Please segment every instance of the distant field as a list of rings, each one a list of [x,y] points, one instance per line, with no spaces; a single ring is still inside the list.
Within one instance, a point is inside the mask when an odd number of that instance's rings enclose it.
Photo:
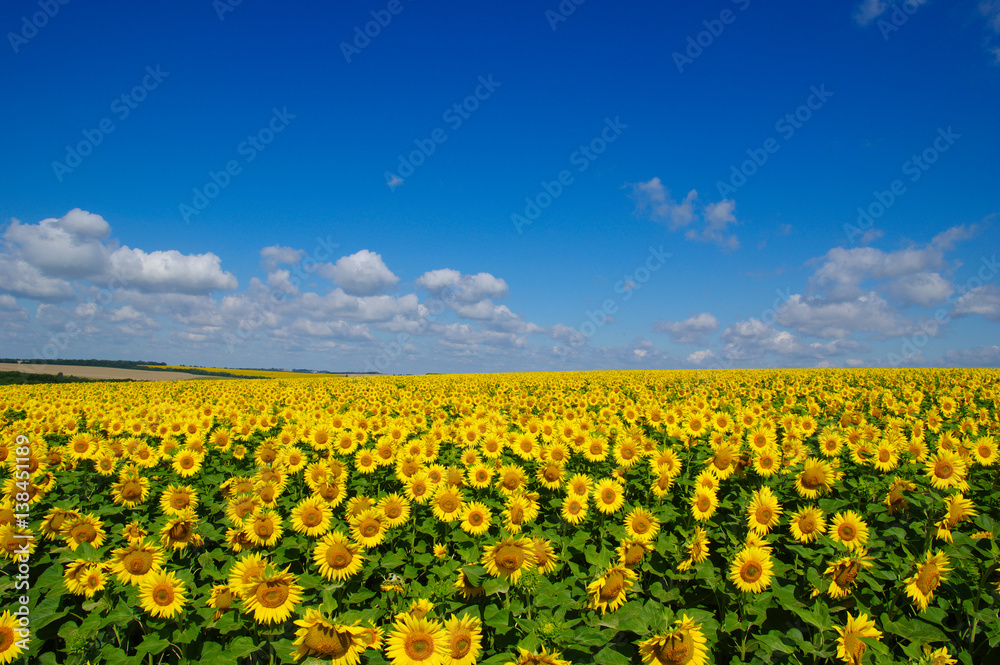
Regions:
[[[0,371],[16,371],[24,373],[41,374],[61,374],[99,380],[120,379],[128,379],[148,381],[163,381],[197,379],[212,379],[213,377],[202,375],[197,375],[179,371],[161,371],[125,369],[89,366],[65,365],[43,365],[24,363],[0,363]]]
[[[249,377],[276,378],[324,377],[337,377],[342,376],[337,374],[320,374],[308,372],[292,372],[261,370],[214,368],[187,366],[164,366],[160,365],[156,367],[161,367],[172,370],[197,370],[209,372],[216,372]]]

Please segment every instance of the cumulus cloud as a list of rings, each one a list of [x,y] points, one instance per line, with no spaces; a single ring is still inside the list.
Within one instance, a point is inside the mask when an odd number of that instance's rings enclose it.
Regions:
[[[46,218],[37,224],[23,224],[14,219],[3,235],[7,252],[33,266],[42,274],[49,277],[72,279],[86,278],[101,274],[106,266],[108,251],[102,241],[110,232],[110,226],[101,216],[74,208],[60,219]]]
[[[711,243],[730,250],[739,248],[740,244],[736,235],[729,233],[729,227],[737,225],[738,221],[735,215],[735,201],[728,199],[718,202],[701,204],[698,200],[698,193],[692,189],[680,203],[673,200],[669,192],[657,176],[648,181],[632,184],[632,197],[635,202],[637,211],[643,212],[655,221],[665,224],[670,231],[685,229],[685,238],[694,241]]]
[[[994,345],[984,345],[968,349],[952,350],[945,353],[943,357],[944,363],[949,366],[964,367],[1000,367],[1000,346]]]
[[[370,296],[382,293],[387,289],[396,285],[399,281],[399,277],[392,273],[384,262],[380,254],[363,249],[354,254],[342,257],[333,265],[325,264],[318,269],[319,274],[330,279],[347,293],[356,296]]]
[[[261,263],[267,273],[269,273],[275,270],[278,266],[285,265],[293,265],[300,261],[305,255],[304,251],[278,245],[262,248],[260,253],[261,257]]]
[[[711,313],[704,312],[692,316],[685,320],[676,322],[658,321],[653,324],[653,331],[659,333],[667,333],[674,342],[683,343],[703,343],[705,336],[719,328],[719,322]]]
[[[888,293],[899,299],[904,304],[916,304],[924,306],[928,306],[945,301],[953,291],[953,284],[936,272],[920,272],[890,281],[887,288]]]
[[[959,316],[978,315],[993,321],[1000,321],[1000,289],[996,285],[988,284],[973,289],[961,296],[955,303],[951,311],[951,316]]]
[[[148,252],[123,246],[110,255],[109,269],[123,284],[148,292],[160,293],[169,292],[188,294],[206,293],[217,290],[235,290],[238,285],[236,277],[221,269],[221,259],[213,253],[186,255],[174,250]]]
[[[715,357],[715,354],[709,349],[696,351],[688,355],[686,359],[688,362],[696,365],[700,365],[709,360]]]
[[[450,293],[459,304],[472,304],[488,299],[506,297],[510,291],[506,281],[483,271],[474,275],[463,274],[456,270],[450,269],[440,269],[426,272],[419,277],[415,283],[435,296],[440,296],[446,292]]]
[[[823,338],[840,338],[847,337],[856,332],[864,332],[886,337],[901,336],[909,333],[912,329],[879,294],[873,291],[851,300],[830,300],[818,297],[805,297],[800,294],[794,294],[777,309],[775,319],[778,324],[801,333]]]

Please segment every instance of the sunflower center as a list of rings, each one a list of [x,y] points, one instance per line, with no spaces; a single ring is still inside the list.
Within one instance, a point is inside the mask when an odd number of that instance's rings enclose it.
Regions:
[[[600,599],[606,603],[612,601],[617,598],[623,589],[625,581],[624,575],[619,571],[613,571],[606,576],[605,581],[599,592]]]
[[[330,657],[335,661],[346,655],[353,644],[349,634],[339,632],[327,626],[317,624],[309,627],[303,639],[303,645],[310,649],[319,653],[326,657]]]
[[[520,506],[516,505],[510,509],[510,522],[513,524],[522,524],[524,517],[524,511]]]
[[[889,451],[885,449],[881,449],[879,452],[879,461],[885,463],[889,461],[891,456]]]
[[[603,491],[601,495],[601,498],[604,503],[609,505],[614,503],[616,498],[616,493],[612,489],[608,488]]]
[[[808,534],[814,532],[816,529],[816,524],[813,518],[807,515],[800,518],[798,525],[799,531],[804,534]]]
[[[135,481],[127,481],[123,486],[121,490],[121,497],[126,501],[132,502],[141,498],[142,494],[142,489],[140,484]]]
[[[351,552],[343,545],[338,543],[331,546],[327,549],[326,556],[326,561],[331,568],[339,570],[347,567],[353,559]]]
[[[823,485],[824,478],[822,473],[814,469],[808,469],[803,472],[800,481],[803,487],[810,490],[815,490]]]
[[[153,590],[152,597],[154,602],[160,606],[170,606],[174,601],[174,589],[168,585],[160,585]]]
[[[260,583],[255,591],[256,600],[264,607],[271,609],[277,608],[283,606],[289,597],[290,590],[288,586],[285,582],[281,581],[273,582]]]
[[[439,504],[442,510],[447,513],[454,512],[457,507],[457,503],[453,497],[447,496],[442,499]]]
[[[313,527],[319,525],[322,521],[320,512],[312,507],[307,508],[302,517],[303,523],[307,526]]]
[[[187,469],[191,469],[195,465],[195,461],[193,457],[189,456],[183,456],[180,460],[179,464],[182,468]]]
[[[73,540],[78,543],[89,543],[96,539],[97,535],[96,531],[92,525],[88,524],[81,524],[73,527],[70,531],[70,535]]]
[[[187,524],[182,522],[174,525],[168,532],[170,539],[177,542],[186,541],[191,533],[191,527]]]
[[[633,544],[626,551],[624,559],[627,566],[634,566],[641,562],[645,553],[645,549],[638,545]]]
[[[658,645],[653,652],[654,658],[656,662],[662,665],[682,665],[691,662],[694,653],[690,645],[686,639],[686,635],[682,636],[676,635],[671,635],[664,638],[662,643]]]
[[[941,479],[948,479],[953,475],[954,469],[951,463],[947,461],[938,461],[935,466],[934,471],[935,476]]]
[[[930,563],[923,566],[918,575],[915,584],[920,591],[926,596],[935,590],[940,584],[940,576],[938,568],[935,564]]]
[[[274,532],[273,525],[267,520],[263,520],[257,522],[254,526],[254,531],[256,535],[262,538],[269,538]]]
[[[847,589],[854,581],[860,568],[859,564],[853,562],[846,564],[839,565],[834,575],[834,582],[843,589]]]
[[[171,499],[171,505],[176,509],[183,509],[189,506],[190,501],[190,497],[186,494],[180,493],[174,495]]]
[[[416,660],[420,661],[432,658],[435,654],[432,636],[424,633],[415,633],[407,635],[404,644],[405,654],[412,660]]]
[[[482,514],[478,512],[473,512],[469,514],[468,519],[469,523],[474,526],[478,526],[482,524],[484,520]]]
[[[134,575],[143,575],[151,570],[153,563],[153,555],[145,551],[134,551],[127,554],[122,560],[122,565],[130,573]]]
[[[697,507],[699,511],[706,512],[711,506],[711,498],[705,495],[699,495],[697,502]]]
[[[469,653],[473,644],[471,638],[468,634],[464,633],[453,637],[451,645],[451,652],[450,654],[452,659],[459,660]]]
[[[385,506],[384,513],[388,519],[395,519],[401,516],[402,512],[402,506],[396,503],[392,503]]]
[[[633,531],[638,534],[646,534],[651,528],[651,523],[644,517],[640,516],[633,519],[632,526]]]
[[[857,533],[855,528],[849,524],[842,524],[838,529],[838,534],[841,539],[845,541],[849,541],[855,538]]]
[[[523,549],[515,545],[503,545],[498,549],[494,558],[498,568],[507,573],[508,575],[519,570],[525,560]]]
[[[757,521],[762,524],[768,524],[771,520],[773,516],[773,512],[768,506],[762,506],[757,508],[755,515]]]
[[[750,583],[756,582],[762,575],[763,570],[756,561],[749,561],[744,563],[740,570],[741,579],[745,582]]]

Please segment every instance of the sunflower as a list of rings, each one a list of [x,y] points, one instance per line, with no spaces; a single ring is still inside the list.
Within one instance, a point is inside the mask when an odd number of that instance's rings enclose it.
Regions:
[[[244,610],[252,613],[256,623],[281,623],[287,620],[296,605],[301,601],[303,589],[297,583],[297,579],[287,567],[284,571],[271,573],[267,570],[251,579],[241,590]]]
[[[743,593],[759,593],[769,586],[771,582],[773,566],[770,555],[767,551],[759,547],[749,546],[739,552],[730,567],[730,579]]]
[[[555,651],[549,653],[543,645],[539,653],[533,653],[518,646],[519,657],[512,665],[573,665],[568,661],[561,659],[561,652]]]
[[[940,450],[925,461],[925,473],[934,488],[943,489],[954,487],[965,489],[966,462],[957,453],[946,450]]]
[[[496,482],[496,486],[499,491],[506,495],[510,495],[519,491],[523,491],[527,477],[524,469],[520,466],[516,464],[508,464],[502,466],[498,471]]]
[[[226,512],[226,516],[235,524],[242,525],[247,518],[261,505],[260,499],[252,495],[241,495],[227,501]]]
[[[469,467],[467,474],[469,484],[473,487],[479,489],[486,489],[491,483],[493,478],[494,472],[490,467],[483,463],[479,463]]]
[[[707,661],[706,639],[696,621],[685,614],[675,621],[671,630],[664,634],[654,636],[643,641],[638,644],[643,663],[651,665],[705,665]]]
[[[384,514],[376,508],[371,508],[364,511],[351,523],[351,535],[361,546],[367,549],[376,547],[384,541],[388,528],[384,521]]]
[[[6,609],[0,617],[0,663],[6,664],[18,659],[22,653],[27,643],[23,639],[19,641],[18,636],[24,634],[20,632],[19,620]]]
[[[761,535],[766,535],[779,521],[783,510],[772,490],[765,486],[755,491],[747,508],[748,525],[751,530]]]
[[[280,514],[273,510],[265,507],[257,507],[245,521],[242,528],[248,540],[256,546],[270,547],[276,544],[281,537],[283,532],[282,520]]]
[[[349,539],[346,535],[339,531],[328,534],[313,547],[313,561],[319,566],[321,575],[325,578],[331,580],[343,580],[356,573],[360,570],[363,563],[363,556],[359,554],[360,547]]]
[[[124,547],[113,550],[111,562],[111,570],[122,584],[139,585],[161,570],[164,559],[163,549],[141,540],[131,542]]]
[[[478,617],[467,615],[460,618],[453,615],[444,622],[445,641],[447,646],[445,661],[448,665],[474,665],[481,650],[482,631],[480,621]]]
[[[123,479],[112,485],[112,499],[115,504],[123,506],[127,508],[135,508],[146,501],[149,495],[150,481],[144,477],[140,476]]]
[[[781,454],[775,449],[768,449],[753,455],[752,462],[753,469],[759,475],[766,478],[771,476],[778,471],[781,463]]]
[[[303,533],[309,537],[318,537],[328,532],[330,528],[330,520],[332,516],[332,511],[326,503],[315,497],[309,497],[298,503],[291,511],[291,521],[293,530],[299,533]]]
[[[850,557],[842,558],[832,564],[824,571],[824,575],[830,576],[831,580],[827,592],[830,597],[836,599],[843,598],[851,593],[856,582],[856,577],[863,569],[872,567],[871,558],[867,556],[867,550],[862,551]]]
[[[692,514],[696,520],[701,521],[710,519],[718,507],[719,503],[716,491],[702,488],[697,490],[691,501],[691,508]]]
[[[535,560],[535,564],[539,573],[546,574],[551,572],[555,569],[557,560],[550,540],[548,540],[537,536],[532,538]]]
[[[87,567],[83,572],[81,578],[81,584],[84,594],[88,598],[93,598],[95,594],[105,588],[104,565],[96,564]]]
[[[48,512],[41,525],[41,532],[44,539],[49,540],[56,540],[60,538],[64,529],[66,523],[80,517],[80,514],[75,510],[52,507]]]
[[[488,572],[492,577],[502,577],[513,584],[520,578],[523,570],[536,565],[533,541],[526,538],[514,539],[512,536],[499,541],[493,545],[485,548],[482,561]]]
[[[605,514],[613,514],[619,510],[624,503],[624,491],[622,485],[617,481],[610,479],[602,479],[595,484],[593,491],[593,495],[596,508],[601,512]]]
[[[834,541],[840,543],[852,551],[861,550],[867,542],[869,533],[867,525],[855,511],[837,512],[831,523],[829,534]]]
[[[837,641],[837,656],[847,665],[859,665],[863,656],[867,649],[867,645],[860,638],[866,638],[881,640],[882,633],[876,629],[874,620],[869,620],[866,614],[863,613],[856,617],[852,617],[848,612],[846,627],[834,626],[841,636]]]
[[[824,518],[823,511],[815,507],[803,507],[791,515],[789,519],[791,533],[797,542],[809,543],[814,541],[819,535],[823,535],[826,531],[826,523]]]
[[[485,590],[483,586],[476,586],[472,584],[463,569],[459,569],[457,578],[454,585],[466,600],[484,595]]]
[[[773,430],[763,427],[758,426],[750,430],[746,434],[746,440],[753,452],[760,453],[771,450],[777,446],[777,435]]]
[[[691,540],[687,545],[688,557],[678,564],[678,570],[685,571],[689,569],[693,564],[700,563],[708,557],[709,551],[707,533],[702,527],[696,527]]]
[[[231,569],[228,578],[228,585],[235,595],[242,598],[242,591],[245,586],[258,576],[263,574],[268,564],[267,560],[260,555],[255,553],[251,553],[242,557]]]
[[[907,509],[909,505],[909,501],[903,496],[902,492],[916,490],[916,485],[910,481],[896,477],[889,489],[883,503],[888,507],[887,514],[892,515]]]
[[[192,477],[200,471],[204,460],[204,454],[188,449],[183,449],[176,454],[171,465],[175,473],[182,477]]]
[[[625,602],[627,592],[632,588],[639,576],[631,569],[624,566],[614,566],[598,579],[588,585],[588,608],[593,609],[601,609],[602,616],[607,611],[614,611]]]
[[[951,532],[961,521],[970,520],[979,514],[972,501],[968,499],[967,500],[961,492],[945,498],[945,505],[947,512],[947,516],[935,524],[938,528],[937,534],[938,538],[953,542],[953,538]]]
[[[574,525],[578,524],[585,519],[588,511],[588,506],[586,500],[577,497],[573,495],[569,495],[563,500],[561,512],[562,518],[569,523]]]
[[[298,649],[291,655],[295,661],[307,656],[320,659],[333,665],[357,665],[360,661],[360,655],[367,647],[365,638],[366,630],[360,627],[338,624],[325,618],[319,610],[309,609],[302,618],[293,622],[298,627],[293,644]]]
[[[139,585],[139,596],[142,608],[155,617],[169,618],[180,612],[186,603],[184,583],[172,572],[167,572],[160,570],[152,574]]]
[[[435,494],[431,502],[432,509],[435,516],[442,522],[449,523],[460,519],[464,505],[464,496],[460,490],[445,485],[441,485]]]
[[[195,509],[199,501],[197,492],[192,486],[170,484],[161,496],[160,503],[161,510],[166,514],[176,515],[180,514],[187,509]]]
[[[461,518],[461,527],[463,531],[472,535],[479,535],[488,531],[492,523],[492,514],[489,508],[484,504],[480,502],[470,502],[464,507]]]
[[[227,610],[231,609],[233,603],[236,596],[228,584],[218,584],[213,586],[207,603],[208,607],[216,610],[212,616],[213,621],[219,619]]]
[[[884,437],[876,448],[872,462],[875,468],[882,472],[886,472],[890,471],[898,466],[899,455],[896,446],[891,444],[888,437]]]
[[[977,439],[972,447],[972,458],[979,464],[983,466],[993,466],[996,462],[998,458],[998,449],[997,444],[993,436],[985,436]]]
[[[87,543],[96,548],[100,548],[104,543],[106,534],[103,529],[103,522],[93,514],[87,514],[66,520],[62,534],[71,550],[76,551],[81,544]]]
[[[647,554],[655,550],[653,545],[647,542],[631,539],[625,539],[620,544],[617,549],[619,557],[619,563],[625,567],[634,569],[640,565]]]
[[[829,493],[836,479],[836,474],[830,463],[817,458],[810,457],[805,460],[803,468],[796,478],[795,485],[796,491],[803,497],[809,499],[816,499],[822,491]]]
[[[401,495],[397,493],[393,493],[384,497],[377,502],[376,508],[381,511],[384,517],[384,523],[389,529],[404,524],[410,517],[411,511],[409,502]]]
[[[517,533],[521,531],[524,525],[535,519],[539,512],[537,501],[530,496],[518,494],[514,494],[509,496],[502,514],[504,526],[510,533]]]
[[[426,619],[416,619],[407,615],[396,622],[386,641],[386,654],[393,665],[444,665],[449,647],[446,633],[439,621]]]
[[[917,569],[913,576],[905,580],[906,586],[905,591],[921,612],[927,609],[935,591],[946,578],[946,574],[952,570],[949,566],[950,562],[947,556],[941,550],[937,554],[927,551],[924,562],[917,564]]]
[[[427,502],[432,496],[432,486],[425,471],[419,471],[407,479],[404,484],[406,496],[412,501],[423,504]]]
[[[648,542],[654,539],[659,531],[660,527],[659,521],[655,518],[651,512],[640,507],[635,507],[626,517],[624,523],[627,535],[631,538],[644,542]]]

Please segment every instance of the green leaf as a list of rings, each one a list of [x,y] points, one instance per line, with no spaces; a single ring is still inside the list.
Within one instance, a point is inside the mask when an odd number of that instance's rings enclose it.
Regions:
[[[235,638],[228,646],[226,652],[231,657],[244,658],[255,651],[259,650],[262,645],[255,644],[251,638],[245,636],[241,636]]]
[[[631,665],[630,659],[609,645],[597,653],[594,657],[594,662],[603,665]]]

